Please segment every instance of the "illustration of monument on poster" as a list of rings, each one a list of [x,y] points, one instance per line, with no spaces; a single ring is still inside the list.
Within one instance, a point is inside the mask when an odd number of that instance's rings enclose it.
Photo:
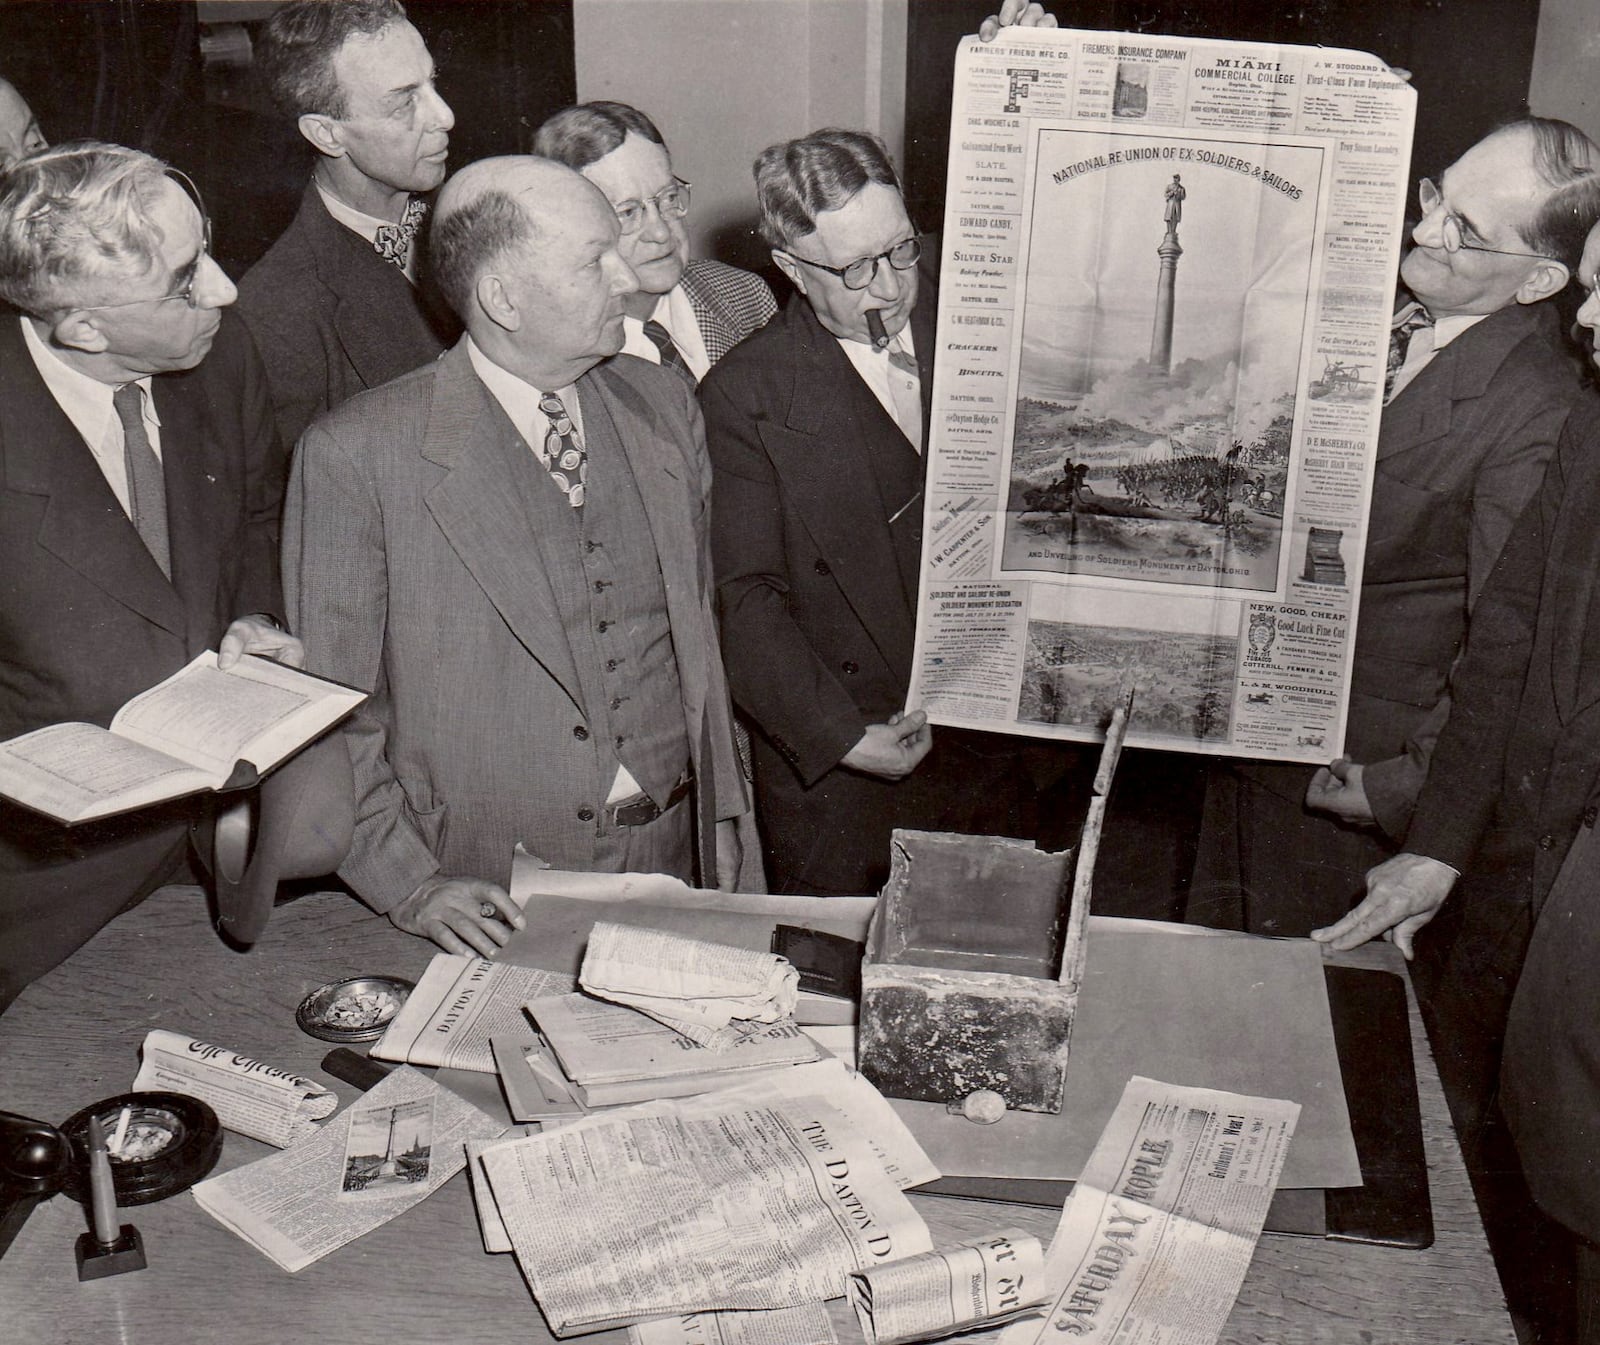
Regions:
[[[1009,485],[1000,568],[1003,572],[1092,576],[1270,592],[1279,589],[1297,393],[1304,387],[1305,313],[1313,282],[1312,261],[1323,150],[1315,147],[1060,129],[1039,133],[1019,365],[1007,474]]]

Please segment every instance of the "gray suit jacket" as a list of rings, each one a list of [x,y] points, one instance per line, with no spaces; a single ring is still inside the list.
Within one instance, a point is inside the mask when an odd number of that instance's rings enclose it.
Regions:
[[[396,266],[380,257],[363,237],[331,218],[314,185],[308,183],[299,211],[289,227],[240,281],[238,308],[265,362],[279,437],[291,449],[309,422],[363,389],[376,387],[433,360],[457,338],[461,329],[455,318],[411,284]]]
[[[297,455],[285,512],[285,595],[313,669],[374,692],[346,729],[354,763],[359,804],[354,845],[341,874],[371,906],[386,911],[436,872],[508,880],[513,849],[519,841],[560,868],[594,868],[598,812],[611,782],[588,724],[580,678],[547,574],[561,563],[559,533],[538,528],[516,483],[531,450],[474,374],[464,340],[442,359],[373,392],[357,396],[306,431]],[[586,414],[610,415],[640,489],[665,585],[696,779],[703,868],[714,821],[747,812],[713,615],[707,523],[710,475],[698,408],[684,379],[624,355],[596,367],[577,385]]]

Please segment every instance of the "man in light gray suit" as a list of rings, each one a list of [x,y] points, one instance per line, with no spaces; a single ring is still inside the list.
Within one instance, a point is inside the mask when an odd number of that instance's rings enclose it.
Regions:
[[[347,729],[360,797],[355,842],[340,875],[375,909],[451,951],[491,952],[521,919],[504,890],[518,842],[562,869],[669,872],[687,880],[730,883],[740,860],[732,822],[748,810],[712,614],[707,525],[710,472],[691,386],[672,370],[620,355],[624,301],[639,283],[618,251],[618,220],[602,193],[572,170],[542,158],[491,158],[464,169],[440,192],[433,229],[433,266],[468,335],[439,361],[348,401],[302,437],[285,510],[285,593],[313,669],[374,692]]]

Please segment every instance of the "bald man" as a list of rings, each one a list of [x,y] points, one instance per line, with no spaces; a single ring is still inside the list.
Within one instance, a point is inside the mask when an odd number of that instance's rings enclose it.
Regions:
[[[442,359],[345,403],[301,438],[285,513],[285,592],[312,669],[374,692],[348,728],[360,800],[355,844],[341,874],[362,898],[401,927],[456,951],[491,952],[521,920],[504,892],[518,842],[562,869],[667,873],[729,886],[740,860],[732,822],[748,810],[712,614],[707,509],[711,474],[692,386],[672,370],[622,354],[624,303],[639,281],[619,251],[619,221],[603,193],[570,168],[533,156],[491,159],[464,168],[440,192],[430,242],[438,283],[467,333]]]

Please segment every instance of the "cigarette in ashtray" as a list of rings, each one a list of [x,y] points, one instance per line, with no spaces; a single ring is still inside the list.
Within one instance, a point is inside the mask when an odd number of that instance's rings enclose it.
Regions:
[[[881,351],[887,348],[891,338],[886,329],[880,310],[876,309],[866,310],[865,316],[872,344],[875,349]]]

